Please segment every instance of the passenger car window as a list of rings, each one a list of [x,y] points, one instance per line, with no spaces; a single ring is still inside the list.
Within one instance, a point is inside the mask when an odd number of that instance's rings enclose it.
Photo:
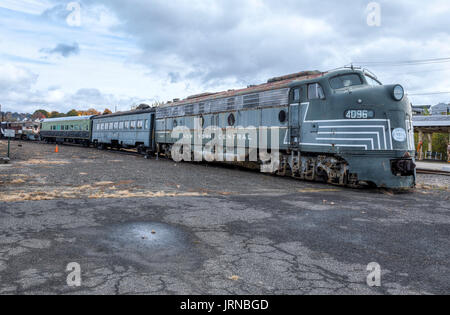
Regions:
[[[130,122],[129,121],[125,121],[124,125],[125,127],[125,129],[129,129],[129,126]]]
[[[333,89],[340,89],[349,87],[353,86],[362,85],[363,83],[362,79],[361,78],[358,74],[345,74],[347,75],[342,75],[334,77],[330,79],[330,84]]]
[[[317,99],[325,99],[325,95],[321,86],[319,83],[308,84],[308,99],[312,100]]]
[[[113,130],[113,123],[111,123],[113,122],[109,123],[109,130]]]
[[[145,120],[145,129],[149,129],[149,121],[147,120]]]
[[[117,130],[118,128],[118,122],[115,122],[114,125],[114,129]]]
[[[120,122],[119,123],[119,128],[121,131],[124,127],[124,122],[122,121]]]
[[[130,127],[131,129],[135,129],[136,125],[136,121],[131,121]]]
[[[142,129],[143,125],[143,124],[142,120],[138,120],[137,123],[137,129]]]

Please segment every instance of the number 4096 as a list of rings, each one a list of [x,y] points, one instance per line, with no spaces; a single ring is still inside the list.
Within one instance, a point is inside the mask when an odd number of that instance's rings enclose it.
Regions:
[[[345,113],[345,118],[350,119],[366,119],[373,118],[374,116],[374,112],[369,110],[347,110]]]

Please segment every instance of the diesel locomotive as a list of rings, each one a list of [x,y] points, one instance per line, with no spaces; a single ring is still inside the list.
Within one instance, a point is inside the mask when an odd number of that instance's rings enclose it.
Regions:
[[[245,89],[195,95],[182,100],[175,100],[164,105],[151,109],[106,115],[80,118],[88,123],[79,130],[70,130],[74,125],[57,120],[44,120],[40,136],[48,141],[87,141],[97,147],[136,147],[142,153],[170,156],[180,136],[172,132],[182,125],[192,133],[196,122],[200,121],[201,128],[206,129],[213,126],[224,131],[234,128],[254,127],[257,131],[264,128],[277,135],[279,144],[276,167],[273,172],[279,175],[314,181],[322,181],[337,185],[352,186],[370,185],[389,188],[414,188],[416,179],[414,139],[411,105],[401,85],[383,85],[371,72],[351,67],[325,72],[309,71],[273,78],[261,85],[249,86]],[[84,137],[71,138],[67,131],[71,131]],[[201,151],[209,139],[202,139]],[[262,146],[260,136],[256,146]],[[247,160],[251,150],[245,150]],[[235,148],[227,153],[236,154]],[[51,126],[52,130],[47,130],[46,126]]]

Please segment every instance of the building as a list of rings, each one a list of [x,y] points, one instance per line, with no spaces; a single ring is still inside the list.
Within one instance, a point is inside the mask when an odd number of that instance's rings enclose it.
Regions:
[[[418,154],[418,160],[424,160],[424,154],[423,150],[425,149],[429,152],[433,152],[432,142],[432,138],[434,133],[445,133],[450,135],[450,119],[450,115],[435,115],[433,116],[414,116],[413,121],[414,129],[418,136],[419,143],[423,144],[424,138],[426,137],[428,141],[428,148],[420,147]],[[450,136],[449,137],[449,144],[450,142]]]
[[[441,103],[434,106],[432,106],[431,110],[431,114],[434,115],[446,115],[450,114],[450,104]]]
[[[413,115],[425,115],[426,113],[430,113],[431,115],[431,111],[432,105],[412,105]]]

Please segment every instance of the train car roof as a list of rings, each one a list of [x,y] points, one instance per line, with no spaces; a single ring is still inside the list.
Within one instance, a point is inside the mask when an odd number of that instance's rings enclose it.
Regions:
[[[55,118],[45,119],[41,122],[53,122],[66,121],[89,120],[89,119],[94,116],[92,115],[88,116],[79,116],[63,117]]]
[[[114,113],[106,115],[99,115],[94,117],[93,119],[99,119],[115,117],[121,116],[132,115],[142,114],[147,113],[151,113],[156,111],[156,109],[154,108],[147,108],[149,109],[139,110],[135,110],[119,112]]]
[[[236,96],[246,94],[256,93],[271,90],[284,88],[289,87],[296,82],[310,80],[321,76],[326,74],[328,72],[322,72],[315,70],[317,71],[305,71],[283,76],[279,77],[271,78],[265,83],[258,85],[249,86],[246,88],[235,90],[230,90],[221,92],[213,93],[204,93],[187,97],[187,98],[182,100],[168,103],[160,106],[160,108],[183,105],[193,103],[216,99]]]

